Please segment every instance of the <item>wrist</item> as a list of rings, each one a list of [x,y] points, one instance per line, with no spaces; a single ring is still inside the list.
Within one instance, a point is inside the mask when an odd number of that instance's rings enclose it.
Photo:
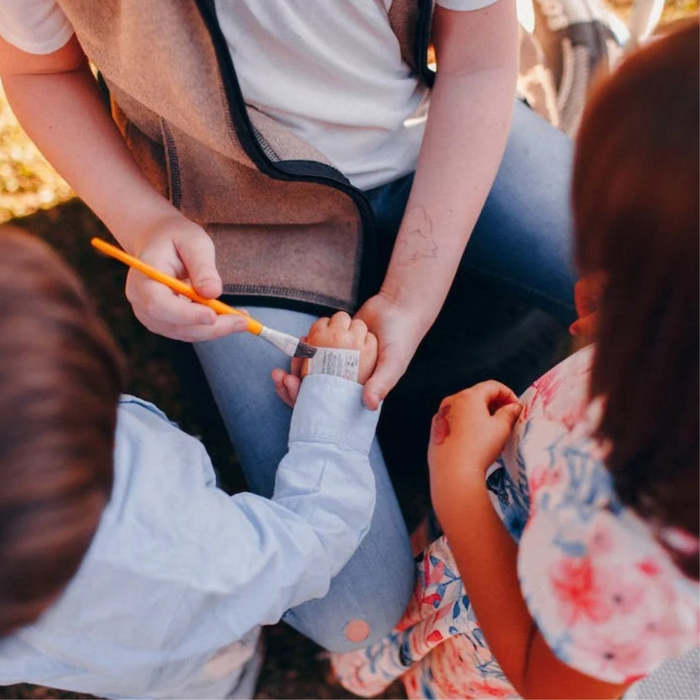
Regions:
[[[419,343],[432,325],[440,309],[440,305],[435,306],[430,299],[426,300],[426,295],[415,294],[417,290],[403,292],[386,279],[376,296],[394,313],[399,314],[409,321],[412,334]]]
[[[122,220],[108,228],[126,251],[134,255],[139,256],[145,247],[157,237],[163,235],[169,231],[173,231],[185,224],[191,225],[193,224],[167,201],[158,196],[159,201],[153,202],[149,205],[139,207],[137,218],[131,217]]]
[[[445,524],[455,520],[462,522],[469,507],[480,499],[488,499],[485,474],[475,469],[463,468],[457,473],[441,472],[430,469],[430,481],[431,501],[439,522],[445,527]]]

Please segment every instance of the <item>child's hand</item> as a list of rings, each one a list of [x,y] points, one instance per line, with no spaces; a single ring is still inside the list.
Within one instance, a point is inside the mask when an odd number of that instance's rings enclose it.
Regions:
[[[431,476],[441,472],[441,476],[452,470],[473,470],[479,479],[500,454],[521,411],[517,397],[511,389],[496,381],[485,381],[444,399],[438,412],[433,419],[428,454]]]
[[[330,318],[320,318],[314,323],[303,341],[317,347],[352,349],[360,351],[358,383],[363,384],[368,379],[375,367],[377,356],[377,341],[375,336],[369,332],[365,323],[358,319],[353,320],[346,312],[338,312]],[[272,375],[278,397],[288,405],[293,406],[297,397],[301,381],[300,377],[305,377],[308,371],[308,360],[302,361],[296,358],[292,360],[291,374],[279,369],[273,370]]]

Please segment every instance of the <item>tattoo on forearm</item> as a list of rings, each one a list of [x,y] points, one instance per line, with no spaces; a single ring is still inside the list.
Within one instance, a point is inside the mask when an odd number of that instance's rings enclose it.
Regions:
[[[434,416],[431,433],[431,440],[437,445],[442,445],[450,434],[450,425],[447,417],[450,410],[450,404],[446,404],[440,408],[439,412]]]
[[[411,265],[422,259],[438,258],[438,246],[433,236],[433,230],[432,220],[423,206],[414,206],[404,214],[401,234],[397,240],[395,251],[397,264],[404,266]]]

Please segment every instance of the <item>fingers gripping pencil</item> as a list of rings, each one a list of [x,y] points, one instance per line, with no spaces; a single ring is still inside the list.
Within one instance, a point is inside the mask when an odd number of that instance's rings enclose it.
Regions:
[[[318,349],[303,342],[297,337],[265,326],[260,322],[242,311],[216,299],[207,299],[199,295],[189,284],[168,275],[147,264],[117,247],[99,238],[92,238],[91,243],[97,250],[120,261],[128,266],[133,268],[152,279],[168,287],[177,293],[212,309],[218,314],[233,314],[240,315],[246,318],[248,323],[247,331],[264,339],[278,348],[289,357],[312,358]]]

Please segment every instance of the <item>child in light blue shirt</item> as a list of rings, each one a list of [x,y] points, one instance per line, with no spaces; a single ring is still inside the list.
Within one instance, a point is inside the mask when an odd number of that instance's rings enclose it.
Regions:
[[[28,682],[110,697],[251,697],[261,659],[259,648],[260,625],[276,623],[287,609],[326,593],[331,579],[344,566],[368,530],[374,507],[374,479],[367,459],[379,414],[363,408],[361,383],[322,374],[310,374],[303,380],[290,428],[289,451],[280,464],[271,500],[247,493],[230,496],[217,488],[212,464],[202,444],[173,425],[153,404],[120,393],[119,357],[76,279],[47,246],[28,236],[7,234],[0,241],[0,471],[4,488],[0,496],[0,684]],[[362,323],[340,314],[317,322],[308,335],[311,344],[356,349],[360,354],[360,380],[364,380],[374,366],[377,344]]]

